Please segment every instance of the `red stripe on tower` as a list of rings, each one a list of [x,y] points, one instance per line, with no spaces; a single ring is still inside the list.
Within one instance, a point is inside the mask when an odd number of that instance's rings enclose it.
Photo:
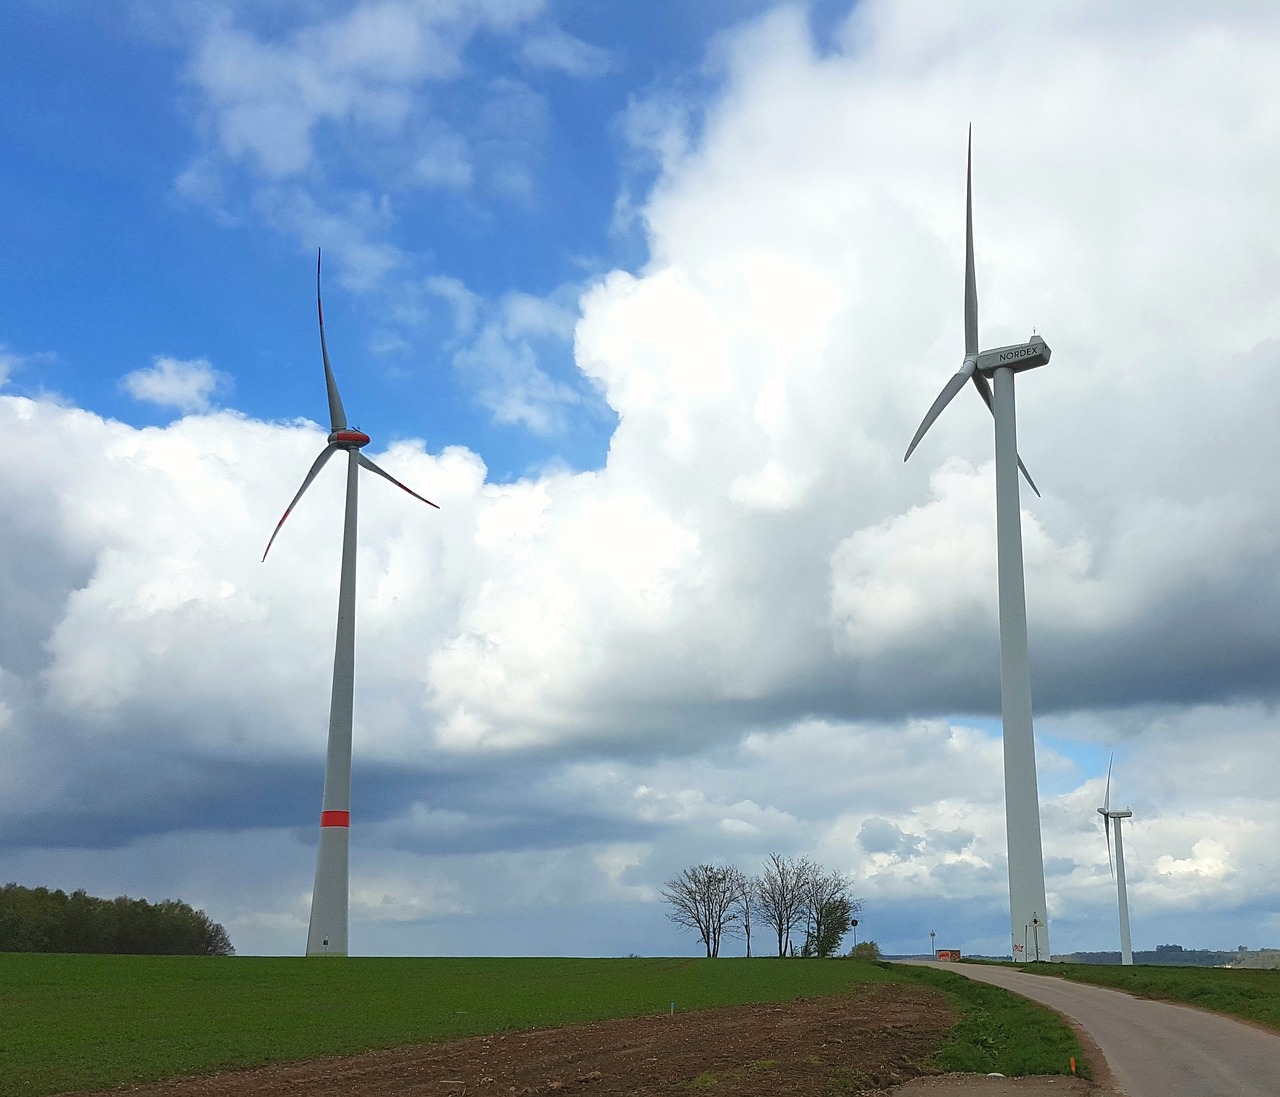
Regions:
[[[326,810],[321,812],[321,827],[350,827],[350,813],[347,811],[333,810]]]

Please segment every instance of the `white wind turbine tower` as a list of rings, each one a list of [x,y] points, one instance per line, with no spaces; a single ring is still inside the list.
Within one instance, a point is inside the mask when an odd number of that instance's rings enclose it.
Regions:
[[[1110,789],[1113,758],[1109,764],[1103,807],[1097,809],[1098,813],[1103,816],[1107,840],[1109,860],[1117,884],[1122,965],[1133,965],[1122,837],[1122,820],[1133,816],[1130,809],[1116,810],[1110,809]],[[1111,822],[1115,822],[1115,856],[1112,862],[1111,849]]]
[[[290,513],[330,457],[342,449],[348,458],[337,624],[326,763],[314,888],[306,954],[345,956],[348,952],[349,852],[354,665],[358,473],[360,466],[382,477],[431,507],[438,506],[396,480],[359,451],[372,440],[367,434],[349,427],[327,353],[320,295],[320,253],[317,258],[317,304],[321,345],[331,425],[327,446],[321,451],[270,537],[263,560]]]
[[[1020,518],[1018,474],[1019,468],[1034,492],[1039,493],[1017,454],[1014,387],[1015,373],[1046,364],[1052,352],[1037,334],[1027,343],[979,352],[977,295],[973,244],[970,128],[966,191],[965,354],[960,370],[951,378],[929,410],[906,451],[904,462],[951,399],[971,380],[995,418],[998,576],[1005,797],[1010,894],[1012,954],[1017,961],[1050,959],[1033,727]],[[987,377],[994,378],[994,397]]]

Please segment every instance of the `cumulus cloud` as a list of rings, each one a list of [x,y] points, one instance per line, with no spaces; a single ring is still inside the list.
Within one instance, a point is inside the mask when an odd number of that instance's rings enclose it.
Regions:
[[[424,4],[403,0],[384,0],[378,3],[354,5],[345,13],[304,26],[275,40],[221,19],[207,27],[188,74],[206,101],[206,123],[229,158],[250,160],[255,168],[271,178],[282,179],[304,172],[313,162],[315,129],[323,123],[346,124],[376,133],[397,133],[411,115],[415,93],[421,85],[458,77],[465,44],[478,29],[508,30],[530,19],[541,8],[541,0],[498,0],[461,4]]]
[[[1002,951],[1005,877],[989,414],[976,400],[957,400],[904,469],[904,443],[960,357],[964,132],[974,121],[977,258],[984,344],[1015,342],[1036,325],[1055,350],[1051,366],[1019,377],[1020,448],[1045,496],[1023,499],[1028,591],[1043,770],[1056,778],[1042,798],[1055,948],[1107,945],[1113,898],[1097,814],[1101,785],[1061,744],[1120,745],[1136,934],[1177,938],[1189,910],[1210,901],[1230,931],[1279,901],[1275,793],[1261,773],[1276,735],[1280,533],[1270,502],[1280,440],[1267,421],[1280,348],[1273,234],[1280,106],[1271,92],[1276,15],[1177,7],[1154,23],[1138,10],[1047,4],[1015,20],[998,4],[962,8],[868,0],[820,54],[799,11],[786,8],[725,38],[723,92],[695,130],[660,129],[662,174],[642,208],[650,258],[640,269],[602,274],[572,307],[515,293],[492,309],[455,278],[430,284],[454,309],[458,356],[497,417],[548,430],[573,390],[542,368],[538,340],[563,342],[572,320],[575,364],[619,416],[604,466],[492,484],[478,454],[402,441],[375,459],[444,508],[428,514],[374,483],[362,494],[357,747],[356,941],[431,942],[452,917],[496,918],[580,900],[653,910],[653,889],[686,862],[805,852],[857,875],[884,946],[924,948],[930,915],[950,913],[963,947]],[[304,917],[332,638],[339,476],[320,478],[263,567],[256,557],[283,502],[324,438],[320,428],[209,413],[141,432],[53,402],[2,398],[4,432],[49,473],[41,488],[0,473],[10,587],[29,594],[0,600],[5,743],[32,744],[7,776],[3,838],[32,864],[34,846],[110,845],[100,864],[138,873],[147,842],[215,850],[210,821],[251,836],[279,888],[232,894],[251,949]],[[345,116],[372,128],[400,124],[399,90],[359,82],[385,62],[389,80],[425,79],[423,54],[331,42],[323,27],[284,46],[284,73],[263,75],[261,51],[243,50],[247,91],[218,116],[219,141],[283,180],[309,164],[314,127]],[[253,90],[286,78],[312,97],[287,124],[256,108]],[[1016,95],[987,77],[1000,59],[1034,56],[1037,69]],[[297,74],[314,55],[360,86],[315,90]],[[256,150],[281,125],[281,149]]]
[[[184,413],[207,411],[214,396],[230,390],[231,380],[229,376],[217,370],[205,359],[182,360],[164,356],[155,356],[152,367],[132,371],[121,378],[120,387],[135,399],[164,408],[171,408]]]

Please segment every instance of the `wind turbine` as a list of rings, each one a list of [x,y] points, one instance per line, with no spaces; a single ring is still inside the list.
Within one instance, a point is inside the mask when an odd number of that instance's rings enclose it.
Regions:
[[[1097,809],[1104,819],[1107,840],[1109,861],[1112,867],[1112,874],[1117,884],[1122,965],[1133,965],[1122,836],[1122,820],[1133,816],[1130,809],[1114,810],[1110,809],[1110,793],[1111,773],[1114,756],[1109,764],[1103,807]],[[1111,854],[1111,823],[1114,819],[1115,825],[1115,856],[1113,862]]]
[[[1019,961],[1050,958],[1032,714],[1018,480],[1019,468],[1036,494],[1040,495],[1017,454],[1014,374],[1048,363],[1051,351],[1037,334],[1028,342],[980,352],[972,216],[972,135],[970,126],[966,190],[965,353],[961,366],[933,403],[907,449],[904,462],[945,407],[968,381],[973,384],[995,419],[998,584],[1001,655],[1001,688],[1007,840],[1009,871],[1012,956]],[[988,378],[994,379],[994,397]]]
[[[438,506],[389,475],[359,450],[370,442],[370,436],[349,427],[327,353],[320,290],[320,252],[317,256],[317,304],[321,345],[331,424],[328,443],[316,459],[273,532],[262,557],[264,561],[283,524],[327,461],[340,450],[347,453],[347,475],[337,624],[326,763],[320,823],[320,833],[306,953],[310,955],[346,955],[348,951],[349,844],[354,667],[358,472],[361,467],[386,479],[415,498],[439,510]]]

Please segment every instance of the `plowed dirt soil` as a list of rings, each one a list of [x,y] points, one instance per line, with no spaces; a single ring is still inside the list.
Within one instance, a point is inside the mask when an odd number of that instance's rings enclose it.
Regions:
[[[717,1009],[501,1034],[203,1076],[111,1091],[113,1097],[284,1097],[528,1097],[545,1094],[603,1097],[701,1093],[737,1097],[886,1093],[923,1073],[918,1064],[935,1048],[958,1018],[941,994],[926,988],[878,985],[852,995]],[[1066,1094],[1085,1091],[1066,1087],[1051,1092]],[[931,1079],[930,1093],[946,1079]]]

